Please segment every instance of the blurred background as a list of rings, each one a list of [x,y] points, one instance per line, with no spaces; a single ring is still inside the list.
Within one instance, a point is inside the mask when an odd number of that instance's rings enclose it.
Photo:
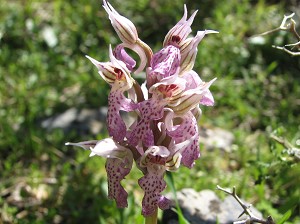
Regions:
[[[89,55],[100,61],[108,61],[108,44],[115,46],[120,42],[112,27],[100,0],[82,0],[24,1],[13,0],[1,2],[0,11],[0,219],[1,223],[142,223],[140,203],[143,193],[137,184],[137,177],[143,176],[136,168],[123,183],[129,194],[129,209],[117,209],[114,202],[107,200],[106,172],[104,168],[105,160],[101,158],[89,158],[89,153],[83,150],[65,146],[64,142],[106,138],[105,115],[109,87],[99,76],[96,69],[84,56]],[[190,0],[111,0],[110,2],[120,13],[133,21],[139,32],[139,37],[156,51],[160,49],[166,33],[183,15],[183,3],[187,4],[189,15],[195,10],[199,10],[192,27],[194,36],[197,30],[212,29],[221,33],[206,36],[199,46],[194,70],[206,81],[218,78],[211,88],[216,103],[214,107],[204,108],[200,124],[201,130],[224,130],[230,137],[221,137],[220,141],[230,138],[230,145],[219,147],[201,143],[201,157],[192,170],[183,167],[173,175],[176,189],[191,187],[198,191],[205,189],[215,190],[217,184],[229,188],[236,186],[239,195],[252,204],[266,216],[271,215],[276,220],[280,220],[284,214],[291,214],[288,223],[300,223],[299,157],[294,153],[300,144],[300,57],[293,57],[282,51],[275,49],[272,45],[281,46],[298,41],[289,33],[282,31],[263,36],[254,36],[280,26],[284,15],[295,11],[295,21],[300,25],[298,1],[236,0],[221,1],[215,0],[194,1]],[[216,192],[221,198],[224,193]]]

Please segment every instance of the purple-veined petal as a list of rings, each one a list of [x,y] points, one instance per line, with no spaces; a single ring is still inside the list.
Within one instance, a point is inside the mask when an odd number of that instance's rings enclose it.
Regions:
[[[200,101],[200,104],[207,106],[213,106],[214,104],[214,99],[210,91],[208,89],[203,95],[203,96]]]
[[[129,55],[128,55],[123,46],[124,45],[119,45],[114,49],[113,53],[116,58],[117,59],[124,62],[125,63],[128,70],[132,72],[136,64],[136,61]]]
[[[167,101],[158,96],[154,94],[150,99],[143,101],[138,104],[138,109],[140,113],[141,118],[137,125],[133,129],[129,134],[128,136],[128,140],[129,144],[133,146],[137,146],[140,142],[142,142],[144,146],[148,147],[154,145],[154,138],[153,133],[150,126],[152,120],[158,120],[163,117],[164,112],[163,109],[167,102]]]
[[[181,155],[182,155],[181,164],[189,168],[191,168],[194,166],[195,162],[200,156],[199,138],[197,134],[196,136],[193,140],[191,144],[186,147],[182,152]]]
[[[191,138],[196,134],[198,134],[198,127],[196,119],[192,113],[188,112],[182,116],[178,116],[174,115],[172,119],[174,119],[172,126],[170,121],[166,122],[168,125],[167,134],[176,142],[174,143],[179,143]],[[166,119],[170,119],[172,117],[170,116],[166,116]],[[177,122],[177,123],[174,122],[178,121]]]
[[[105,10],[108,14],[111,21],[111,23],[117,33],[119,37],[123,43],[133,44],[137,41],[138,37],[138,34],[136,28],[132,22],[128,19],[126,17],[122,16],[112,7],[110,3],[105,0],[103,2],[103,6]]]
[[[128,138],[128,143],[133,146],[142,146],[143,145],[147,147],[153,145],[154,145],[154,138],[153,133],[150,127],[150,120],[142,119],[141,119],[133,130],[129,133]],[[141,154],[143,153],[141,148],[139,147],[138,150],[140,153]]]
[[[184,42],[186,38],[191,32],[191,25],[197,12],[197,11],[194,12],[191,17],[187,20],[187,9],[185,4],[184,7],[184,14],[182,18],[167,34],[163,43],[163,46],[172,45],[179,47],[180,47],[183,42]]]
[[[194,115],[190,111],[185,114],[181,116],[176,115],[170,110],[165,117],[165,122],[167,129],[167,134],[171,137],[174,142],[170,145],[171,154],[173,154],[172,159],[168,161],[168,170],[178,168],[180,162],[185,166],[190,168],[194,165],[194,161],[199,158],[200,154],[199,149],[199,143],[198,141],[199,137],[197,121]],[[173,156],[179,153],[182,156]]]
[[[152,215],[158,207],[162,209],[165,209],[169,207],[170,203],[168,199],[161,195],[161,192],[166,188],[166,184],[163,178],[164,177],[165,169],[164,165],[168,156],[169,156],[169,151],[166,147],[162,146],[152,146],[147,149],[145,153],[142,157],[140,163],[140,167],[147,167],[147,173],[143,177],[139,179],[138,183],[145,192],[144,197],[142,203],[142,215],[147,216]]]
[[[107,172],[108,182],[108,198],[111,199],[115,199],[116,202],[118,207],[123,208],[128,206],[127,201],[128,194],[127,193],[122,186],[120,182],[121,182],[130,171],[130,168],[126,168],[124,161],[117,159],[111,158],[113,159],[107,159],[105,167]]]
[[[153,55],[150,65],[151,66],[147,71],[147,84],[148,88],[152,86],[155,83],[159,81],[164,78],[171,76],[175,74],[179,71],[180,59],[180,53],[179,49],[175,47],[170,45],[162,49],[158,52]]]
[[[170,154],[173,155],[169,157],[166,164],[166,169],[169,171],[175,171],[179,168],[180,164],[182,164],[188,168],[192,168],[194,165],[196,160],[200,157],[199,140],[198,131],[195,135],[190,138],[184,141],[176,144],[172,141],[169,147],[170,149]]]
[[[118,89],[117,87],[113,86],[109,95],[108,100],[107,124],[109,135],[113,137],[116,141],[122,142],[123,141],[125,136],[126,136],[127,129],[125,123],[122,118],[119,111],[122,110],[127,112],[135,110],[138,106],[131,100],[126,98],[123,93],[122,89]]]
[[[131,150],[119,144],[112,139],[108,138],[98,142],[94,148],[91,148],[92,156],[97,155],[103,157],[107,159],[105,167],[107,172],[108,182],[108,195],[109,199],[115,199],[118,207],[122,208],[127,207],[127,198],[128,194],[124,189],[121,184],[121,182],[130,171],[132,166],[133,160],[133,156]]]
[[[186,80],[186,85],[185,90],[194,89],[201,85],[203,81],[201,79],[197,73],[195,71],[191,70],[190,71],[183,73],[180,77]]]

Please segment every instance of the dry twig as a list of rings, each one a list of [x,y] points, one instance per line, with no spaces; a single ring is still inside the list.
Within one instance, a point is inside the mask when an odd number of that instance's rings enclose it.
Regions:
[[[295,38],[296,38],[298,42],[292,44],[288,44],[281,47],[281,46],[272,45],[272,47],[276,48],[277,49],[282,50],[289,54],[293,56],[300,56],[300,36],[297,31],[296,28],[296,23],[292,18],[295,14],[296,13],[291,13],[293,14],[286,16],[285,14],[280,26],[279,27],[269,31],[267,31],[259,35],[267,35],[281,30],[286,31],[292,33]],[[286,47],[291,47],[291,49],[289,49]],[[298,51],[294,51],[295,48]]]
[[[242,215],[246,214],[248,216],[246,219],[234,222],[234,224],[250,224],[254,223],[271,224],[275,224],[275,223],[272,217],[270,216],[265,220],[262,219],[255,216],[250,209],[251,205],[248,205],[248,206],[237,196],[235,187],[233,187],[233,191],[231,192],[217,185],[217,189],[222,191],[234,197],[235,199],[240,205],[243,209],[244,211],[240,214],[239,219]]]

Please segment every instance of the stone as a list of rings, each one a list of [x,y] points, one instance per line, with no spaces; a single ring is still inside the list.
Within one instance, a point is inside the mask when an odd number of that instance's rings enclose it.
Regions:
[[[50,117],[41,121],[41,126],[49,131],[56,129],[62,129],[66,133],[73,131],[75,131],[79,134],[88,134],[90,133],[95,135],[100,133],[102,131],[106,130],[106,117],[108,109],[107,107],[102,107],[99,109],[85,109],[71,108],[60,114]],[[126,113],[122,111],[120,113],[124,121],[128,127],[135,121],[133,113]]]
[[[84,133],[88,133],[97,134],[102,131],[105,125],[106,119],[107,107],[102,107],[99,109],[83,109],[71,108],[62,113],[46,119],[41,122],[41,126],[49,131],[55,129],[62,129],[66,133],[71,131],[75,131],[80,134]]]
[[[207,150],[219,149],[227,152],[231,152],[234,139],[234,135],[230,132],[226,130],[219,128],[206,128],[200,127],[199,130],[200,137],[199,139],[200,143],[204,144]]]
[[[238,218],[243,211],[242,207],[239,204],[231,195],[226,196],[225,200],[221,200],[214,191],[208,189],[197,192],[194,189],[188,188],[182,190],[177,193],[177,197],[180,207],[185,218],[192,224],[213,224],[217,223],[224,224],[231,224],[235,221],[240,220],[245,218],[247,216],[244,215]],[[164,211],[162,223],[169,224],[173,224],[178,223],[178,219],[176,213],[170,209]],[[257,217],[261,218],[262,214],[253,207],[251,207],[251,210]],[[174,197],[170,193],[167,197],[172,200],[172,207],[176,208],[175,203]]]

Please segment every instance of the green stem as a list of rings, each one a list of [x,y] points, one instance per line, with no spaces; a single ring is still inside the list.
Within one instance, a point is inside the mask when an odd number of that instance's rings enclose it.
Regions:
[[[154,213],[153,214],[153,215],[145,217],[145,224],[157,224],[157,218],[158,210],[156,209]]]

